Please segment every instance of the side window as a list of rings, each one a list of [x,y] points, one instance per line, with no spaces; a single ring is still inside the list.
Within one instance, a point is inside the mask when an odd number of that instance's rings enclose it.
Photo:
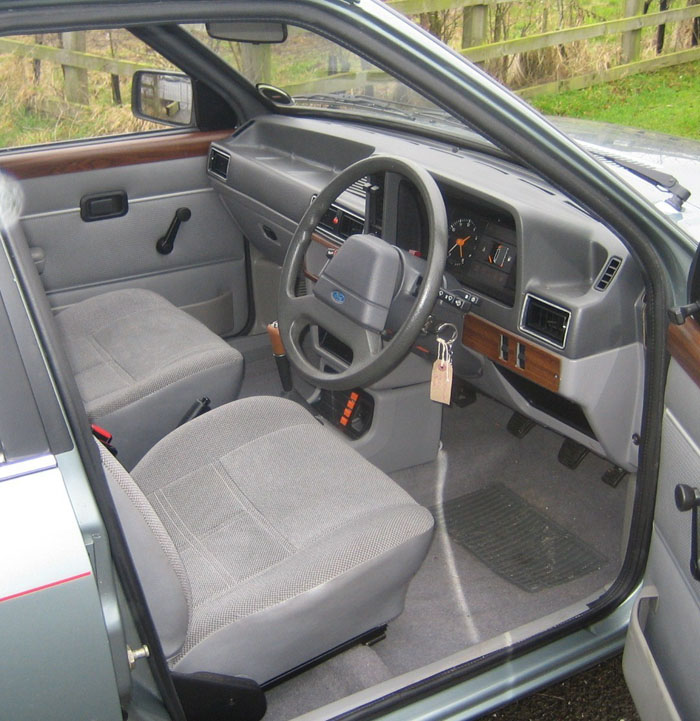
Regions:
[[[163,129],[162,125],[134,117],[131,110],[131,80],[135,71],[143,69],[177,69],[147,45],[125,30],[94,30],[88,31],[19,36],[0,38],[0,147],[7,148],[53,142]]]

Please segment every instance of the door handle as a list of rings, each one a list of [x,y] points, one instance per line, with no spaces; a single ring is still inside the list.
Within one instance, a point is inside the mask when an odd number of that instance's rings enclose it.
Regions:
[[[692,487],[686,484],[677,484],[675,488],[674,495],[675,503],[679,511],[684,512],[691,511],[691,549],[690,568],[692,576],[696,579],[700,581],[700,559],[698,555],[700,544],[700,526],[698,523],[698,509],[700,506],[700,490]]]
[[[128,197],[126,192],[122,190],[84,195],[80,201],[80,211],[81,217],[84,222],[90,222],[124,216],[128,211]]]

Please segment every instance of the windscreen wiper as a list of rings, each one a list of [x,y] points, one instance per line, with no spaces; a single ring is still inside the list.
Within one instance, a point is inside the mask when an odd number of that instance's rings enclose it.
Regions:
[[[669,174],[633,161],[595,151],[596,155],[617,165],[631,172],[646,181],[670,193],[672,197],[665,200],[676,210],[681,212],[683,204],[690,197],[691,193],[688,189],[681,185],[675,177]]]

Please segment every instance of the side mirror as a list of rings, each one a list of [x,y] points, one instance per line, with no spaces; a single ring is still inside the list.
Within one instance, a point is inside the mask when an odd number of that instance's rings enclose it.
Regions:
[[[189,76],[179,73],[163,71],[140,71],[134,73],[132,81],[132,113],[139,118],[175,127],[187,127],[193,124],[192,84]]]

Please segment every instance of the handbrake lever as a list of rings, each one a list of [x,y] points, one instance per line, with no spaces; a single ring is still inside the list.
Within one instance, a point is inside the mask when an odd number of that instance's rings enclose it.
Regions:
[[[276,364],[282,388],[284,392],[288,392],[292,390],[293,384],[291,368],[280,334],[278,323],[279,322],[275,321],[267,325],[267,330]]]

